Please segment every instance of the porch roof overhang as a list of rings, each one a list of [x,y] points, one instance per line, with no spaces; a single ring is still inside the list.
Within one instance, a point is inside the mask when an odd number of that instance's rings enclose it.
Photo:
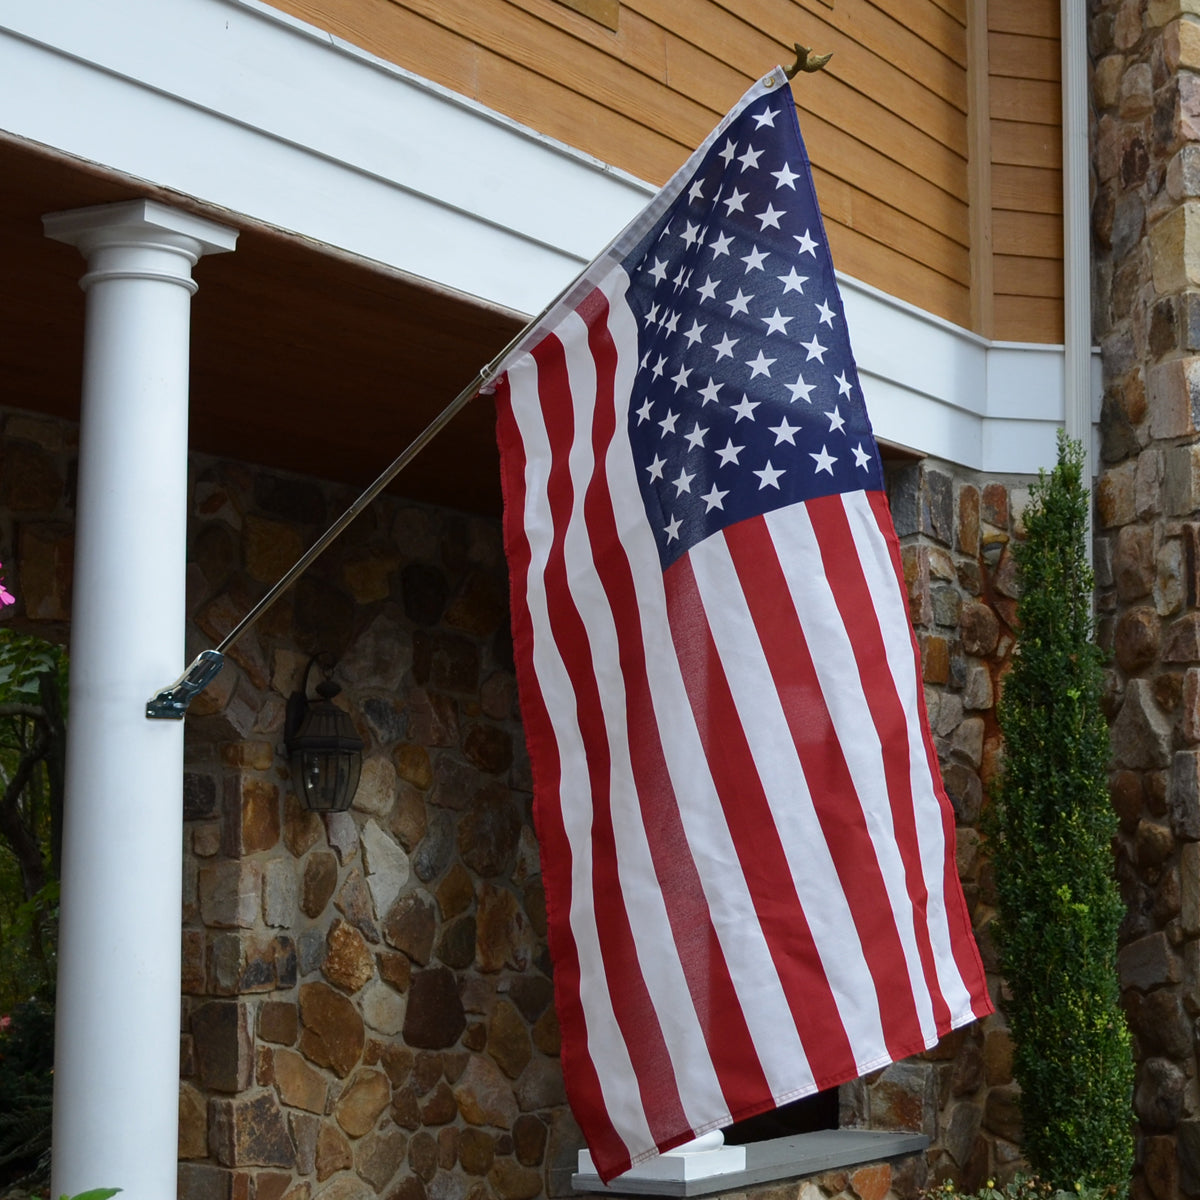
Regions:
[[[199,263],[193,308],[191,446],[197,450],[358,485],[366,484],[536,311],[645,203],[653,188],[254,0],[177,0],[167,24],[152,0],[117,0],[100,12],[83,0],[51,6],[19,0],[0,19],[0,256],[7,279],[0,291],[0,384],[4,404],[66,415],[76,412],[83,322],[77,254],[42,237],[43,213],[138,196],[154,197],[241,229],[237,253]],[[1054,430],[1062,421],[1062,347],[993,344],[852,280],[841,282],[871,416],[880,438],[986,472],[1032,472],[1054,459]],[[396,485],[400,492],[469,511],[498,512],[499,486],[489,401],[473,402]]]

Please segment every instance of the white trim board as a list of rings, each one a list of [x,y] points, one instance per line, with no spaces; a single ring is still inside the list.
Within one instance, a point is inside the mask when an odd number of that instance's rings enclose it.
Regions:
[[[167,21],[160,0],[55,0],[9,0],[0,16],[0,127],[21,137],[516,312],[535,313],[611,239],[654,193],[649,185],[255,0],[172,0]],[[983,472],[1030,473],[1054,461],[1054,431],[1063,419],[1063,347],[994,344],[844,276],[841,286],[867,400],[878,436]]]

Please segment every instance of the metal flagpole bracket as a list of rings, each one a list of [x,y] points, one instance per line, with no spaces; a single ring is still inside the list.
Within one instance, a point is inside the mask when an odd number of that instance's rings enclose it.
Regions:
[[[224,663],[224,656],[219,650],[207,649],[199,654],[180,677],[173,684],[157,693],[146,703],[146,718],[151,719],[169,719],[182,720],[192,699],[210,683],[220,671]]]
[[[792,45],[796,55],[795,63],[784,70],[789,80],[794,79],[798,73],[814,73],[824,68],[832,57],[832,52],[821,55],[813,55],[811,48],[796,43]]]

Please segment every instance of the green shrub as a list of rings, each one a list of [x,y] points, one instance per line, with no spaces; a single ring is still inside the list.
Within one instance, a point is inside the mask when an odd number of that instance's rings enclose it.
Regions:
[[[1123,911],[1113,875],[1111,843],[1117,828],[1107,789],[1108,731],[1101,709],[1102,655],[1091,639],[1092,574],[1085,555],[1088,496],[1082,482],[1081,448],[1060,436],[1058,466],[1035,485],[1025,517],[1026,539],[1014,547],[1023,592],[1018,605],[1019,641],[998,711],[1005,742],[1005,763],[990,826],[998,896],[998,947],[1012,999],[1005,1005],[1015,1042],[1014,1073],[1021,1090],[1024,1152],[1034,1172],[1053,1186],[1072,1191],[1077,1183],[1126,1195],[1132,1166],[1132,1060],[1129,1034],[1120,1008],[1116,966],[1117,934]]]

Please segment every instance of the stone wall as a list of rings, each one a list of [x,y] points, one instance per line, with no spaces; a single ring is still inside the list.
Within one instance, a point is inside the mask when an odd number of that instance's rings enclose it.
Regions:
[[[1096,555],[1102,640],[1114,652],[1108,692],[1113,745],[1112,796],[1121,820],[1117,862],[1129,913],[1123,930],[1120,968],[1138,1064],[1134,1103],[1138,1124],[1138,1163],[1134,1195],[1159,1199],[1200,1193],[1200,1090],[1196,1062],[1196,1020],[1200,1013],[1200,559],[1200,448],[1197,438],[1200,392],[1200,96],[1200,26],[1192,0],[1150,0],[1146,3],[1093,1],[1090,26],[1095,111],[1095,323],[1105,362],[1101,469],[1096,498]]]
[[[219,679],[195,702],[187,720],[180,1176],[183,1200],[527,1200],[568,1194],[579,1136],[563,1098],[537,851],[530,822],[530,778],[517,714],[498,523],[382,497],[234,649]],[[924,659],[926,696],[946,779],[959,816],[959,865],[989,971],[995,967],[987,935],[994,900],[976,826],[999,748],[992,703],[1011,644],[1014,586],[1009,540],[1018,533],[1024,490],[929,462],[896,467],[890,480],[910,601]],[[843,1124],[927,1132],[930,1155],[788,1185],[793,1198],[911,1196],[927,1182],[979,1180],[1014,1169],[1019,1135],[1008,1036],[1000,1016],[948,1037],[938,1049],[841,1089]],[[192,461],[188,652],[214,644],[353,497],[344,488],[199,457]],[[5,617],[50,636],[62,636],[69,611],[74,430],[64,423],[8,412],[0,444],[0,558],[19,603]],[[323,819],[298,808],[281,748],[285,705],[315,653],[326,653],[367,751],[353,811]]]
[[[497,523],[384,499],[376,504],[231,653],[232,662],[193,708],[187,735],[184,1056],[181,1193],[188,1200],[238,1196],[363,1200],[380,1193],[408,1200],[527,1199],[561,1187],[579,1139],[563,1096],[537,849],[531,825],[531,785],[518,719],[508,628],[506,575]],[[315,482],[257,473],[229,463],[197,462],[194,471],[189,601],[198,645],[215,642],[352,498]],[[316,653],[327,653],[366,751],[353,811],[319,817],[298,807],[281,750],[284,706]]]

